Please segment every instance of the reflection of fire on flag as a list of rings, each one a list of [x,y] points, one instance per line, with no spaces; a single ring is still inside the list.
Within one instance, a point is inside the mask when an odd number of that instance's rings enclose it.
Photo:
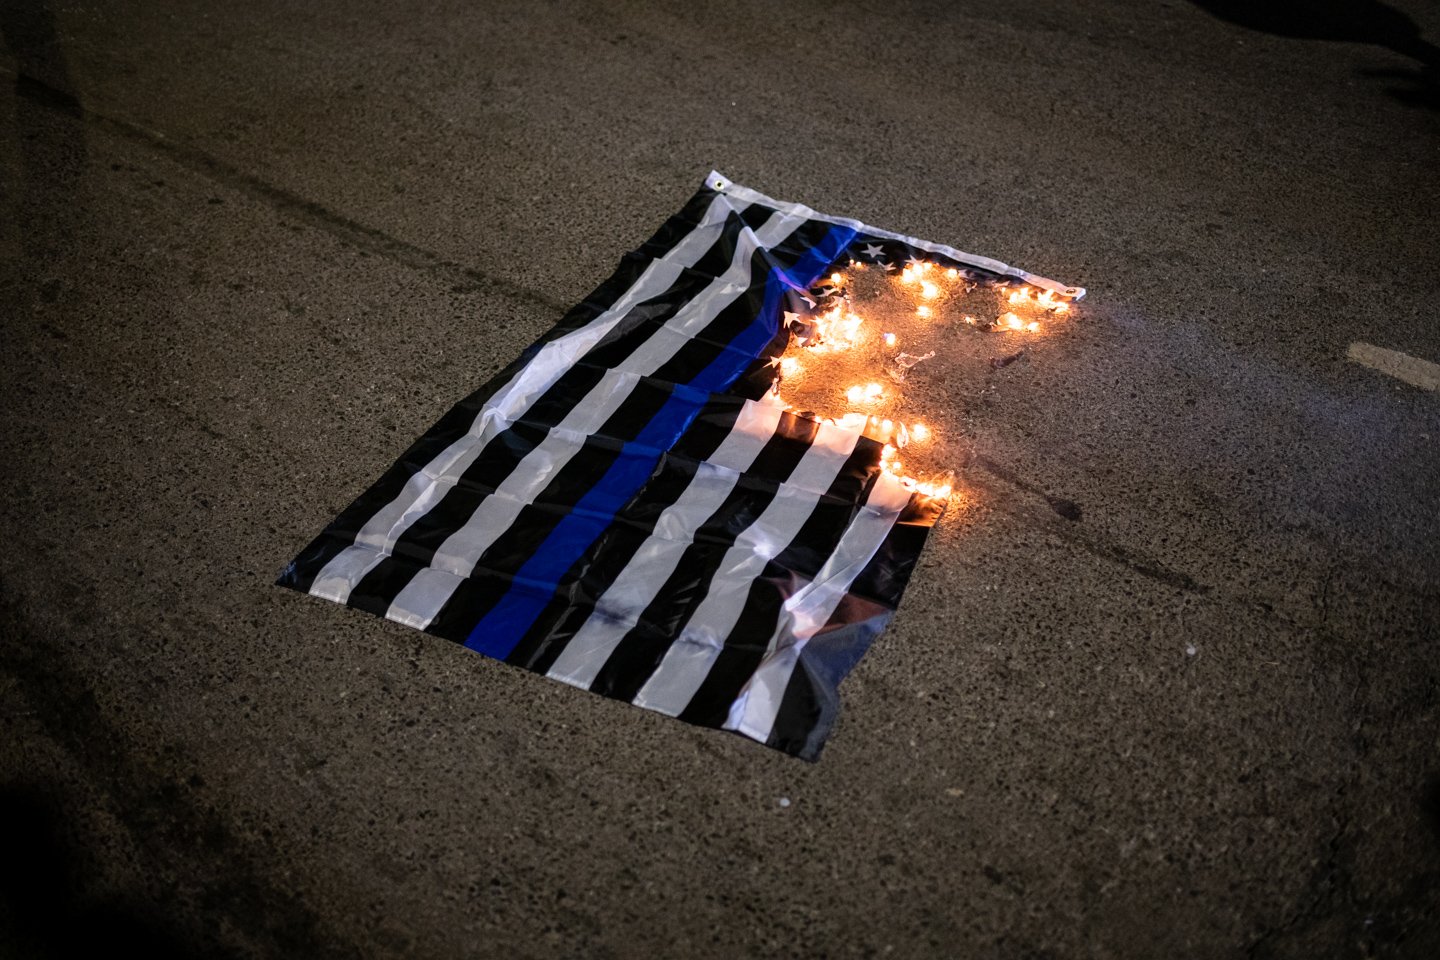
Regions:
[[[797,756],[816,757],[838,710],[837,686],[893,615],[927,534],[951,493],[939,466],[911,475],[936,432],[903,410],[906,371],[932,356],[942,328],[978,322],[956,310],[1002,293],[1008,314],[1034,313],[1015,330],[1029,333],[1084,292],[950,249],[771,200],[712,173],[699,193],[595,291],[497,377],[448,413],[286,567],[279,583],[398,621],[556,679],[701,725],[733,730]]]
[[[913,368],[935,357],[959,336],[989,332],[1038,334],[1045,323],[1061,319],[1070,311],[1069,302],[1050,290],[984,276],[973,270],[946,266],[912,256],[902,271],[869,270],[864,259],[854,259],[810,289],[811,311],[785,314],[793,336],[775,363],[776,373],[768,400],[810,416],[831,420],[882,442],[882,469],[897,476],[908,489],[944,500],[951,494],[944,454],[931,445],[932,429],[914,416],[915,398],[907,390]],[[887,267],[883,248],[871,245],[880,251],[872,261]],[[993,318],[982,325],[971,311]],[[1016,353],[992,366],[1003,366],[1021,354]]]

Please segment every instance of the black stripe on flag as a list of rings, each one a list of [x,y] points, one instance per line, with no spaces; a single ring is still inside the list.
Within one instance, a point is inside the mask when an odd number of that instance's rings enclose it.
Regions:
[[[942,507],[935,499],[913,495],[871,559],[852,584],[823,628],[810,639],[802,651],[788,683],[767,745],[811,761],[817,758],[838,713],[838,686],[889,622],[909,580],[929,532]]]
[[[617,410],[598,431],[586,437],[580,447],[530,504],[523,506],[513,523],[478,557],[474,570],[507,575],[518,569],[572,506],[614,462],[624,448],[624,439],[637,433],[671,396],[668,384],[642,380]],[[439,543],[431,547],[400,547],[368,573],[352,592],[350,605],[382,615],[417,571],[428,566]],[[412,553],[424,551],[423,559]]]
[[[780,616],[783,603],[797,588],[814,579],[836,547],[868,496],[869,489],[879,475],[883,444],[862,436],[824,495],[820,497],[803,525],[783,551],[767,563],[764,573],[751,583],[743,609],[707,676],[679,716],[684,721],[707,726],[720,726],[726,719],[731,706],[767,652],[767,642]]]
[[[677,383],[689,382],[728,348],[728,342],[755,321],[766,295],[778,280],[773,270],[793,268],[794,262],[778,261],[769,250],[758,248],[751,255],[750,284],[738,297],[719,311],[701,335],[687,339],[677,352],[656,371],[655,380]],[[524,564],[528,554],[516,552],[500,553],[491,547],[465,581],[459,585],[427,629],[434,634],[462,641],[508,587],[510,576]],[[365,579],[367,589],[384,590],[364,599],[352,599],[351,604],[373,610],[386,609],[413,576],[431,561],[444,539],[426,545],[407,531],[400,541],[406,545],[403,557],[397,543],[396,556],[385,557]],[[450,532],[462,525],[492,488],[461,483],[447,492],[438,505],[411,527]],[[829,224],[807,220],[788,236],[807,235],[792,252],[800,256],[829,231]],[[596,433],[618,440],[631,439],[648,421],[648,417],[622,423],[611,420]],[[579,476],[589,479],[604,473],[607,462]],[[582,399],[574,398],[558,404],[571,408]],[[552,527],[561,517],[551,512],[547,521]],[[508,457],[510,471],[521,461]],[[607,363],[616,364],[620,358],[606,357]],[[496,445],[492,444],[481,455],[481,460]],[[731,261],[737,247],[731,246]],[[707,286],[714,278],[703,278]]]
[[[669,399],[671,385],[647,379],[640,381],[621,406],[597,432],[587,437],[577,452],[555,476],[534,503],[522,508],[514,523],[482,552],[471,576],[464,580],[441,610],[431,632],[462,643],[474,626],[511,584],[513,575],[591,485],[612,465],[624,447],[625,439],[637,433]]]
[[[665,509],[677,503],[703,462],[713,455],[733,429],[745,403],[737,397],[716,394],[675,446],[663,456],[653,479],[644,487],[643,496],[636,497],[562,579],[558,592],[507,659],[510,663],[542,673],[548,671],[567,643],[593,612],[596,604],[650,536]]]
[[[625,254],[615,272],[582,301],[566,313],[559,323],[533,346],[539,346],[586,326],[614,306],[626,292],[634,286],[653,262],[663,259],[700,226],[709,208],[719,197],[718,192],[703,188],[695,194],[678,214],[670,218],[655,234],[639,247]]]
[[[603,379],[608,369],[620,365],[649,335],[637,336],[633,325],[625,332],[621,323],[569,369],[531,405],[522,418],[501,430],[482,450],[453,486],[425,514],[414,521],[396,540],[389,556],[383,558],[356,586],[349,605],[382,615],[419,569],[428,567],[443,544],[524,461]],[[711,283],[715,277],[687,269],[671,287],[648,303],[660,304],[660,326],[672,318],[695,293],[691,286]],[[730,214],[722,230],[699,262],[722,274],[732,258],[737,238],[749,225],[743,215]],[[619,414],[597,432],[603,434],[621,422],[634,427],[627,432],[607,435],[626,439],[647,422]],[[645,311],[644,303],[630,313]]]
[[[784,412],[772,437],[718,509],[695,532],[690,544],[654,599],[649,603],[636,624],[617,645],[589,689],[624,701],[633,699],[658,666],[681,629],[705,595],[725,556],[738,537],[762,514],[808,450],[818,431],[818,422]]]
[[[449,446],[466,434],[492,396],[526,368],[543,346],[590,323],[616,303],[633,286],[652,262],[662,258],[698,227],[713,202],[725,202],[717,191],[707,187],[701,189],[645,243],[625,256],[615,272],[586,299],[569,310],[564,317],[503,370],[449,410],[373,484],[359,496],[286,567],[277,583],[308,593],[317,574],[344,549],[353,544],[360,529],[378,511],[399,496],[409,480]]]
[[[752,258],[750,284],[744,294],[719,312],[713,320],[656,373],[658,377],[678,382],[685,382],[692,378],[722,349],[753,323],[772,284],[778,282],[771,272],[776,268],[788,271],[832,229],[832,225],[819,221],[809,220],[800,225],[780,248],[756,251]],[[767,347],[784,327],[777,319],[777,330],[767,341]]]

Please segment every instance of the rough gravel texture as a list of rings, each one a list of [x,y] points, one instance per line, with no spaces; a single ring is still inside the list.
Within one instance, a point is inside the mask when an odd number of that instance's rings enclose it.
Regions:
[[[1374,44],[1308,40],[1251,29],[1186,3],[534,3],[6,1],[0,12],[0,268],[0,955],[49,957],[137,943],[158,957],[1432,957],[1440,954],[1440,397],[1346,360],[1352,341],[1440,361],[1440,111],[1419,65],[1428,54],[1374,3],[1326,4]],[[963,503],[936,529],[895,623],[846,683],[841,724],[817,765],[549,682],[390,623],[272,586],[281,566],[451,404],[513,358],[681,204],[712,166],[768,194],[981,253],[1090,288],[1077,320],[1001,370],[962,350],[934,359],[933,423],[964,442]],[[1402,0],[1419,36],[1440,39],[1436,7]]]

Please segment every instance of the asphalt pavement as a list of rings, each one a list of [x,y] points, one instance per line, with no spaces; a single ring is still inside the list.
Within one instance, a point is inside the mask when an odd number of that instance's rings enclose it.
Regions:
[[[472,3],[4,2],[0,10],[0,272],[0,885],[0,955],[48,957],[139,944],[155,957],[1436,957],[1440,942],[1440,392],[1393,375],[1440,362],[1440,11],[1423,1],[1335,3],[1258,18],[1233,3]],[[844,684],[841,723],[815,765],[563,686],[397,625],[273,586],[279,569],[446,409],[515,357],[681,205],[712,167],[766,194],[996,258],[1090,290],[1072,321],[999,370],[972,348],[935,358],[931,421],[958,445],[960,499],[933,534],[895,622]],[[1362,364],[1374,348],[1399,352],[1421,366]]]

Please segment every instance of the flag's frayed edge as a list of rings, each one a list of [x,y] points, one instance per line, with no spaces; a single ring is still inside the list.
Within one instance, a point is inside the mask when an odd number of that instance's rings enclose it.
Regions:
[[[952,247],[873,227],[858,220],[831,216],[819,213],[804,205],[775,200],[748,187],[737,184],[717,171],[711,170],[705,183],[719,192],[752,203],[758,203],[781,210],[792,215],[848,227],[866,235],[895,241],[971,266],[1001,275],[1021,278],[1032,285],[1078,301],[1086,295],[1085,287],[1069,286],[1057,281],[1013,267],[995,259],[961,251]]]

